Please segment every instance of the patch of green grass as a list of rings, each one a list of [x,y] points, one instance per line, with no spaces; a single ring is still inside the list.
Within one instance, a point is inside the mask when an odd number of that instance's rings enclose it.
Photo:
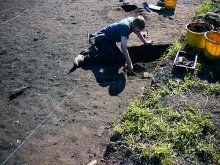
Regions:
[[[121,136],[121,141],[126,141],[130,147],[133,153],[139,152],[140,153],[137,159],[144,159],[148,162],[151,162],[157,164],[174,164],[176,156],[187,158],[191,157],[192,155],[200,161],[213,160],[218,157],[217,147],[212,143],[215,143],[215,139],[212,139],[215,128],[214,123],[210,121],[208,117],[202,117],[202,116],[198,108],[187,108],[182,110],[172,109],[158,108],[154,109],[148,108],[141,108],[132,103],[128,112],[123,115],[122,122],[115,127],[116,130],[120,130]]]
[[[148,146],[142,143],[143,144],[138,144],[137,149],[141,151],[143,156],[143,157],[148,158],[148,162],[152,164],[165,164],[170,165],[174,164],[173,160],[173,156],[172,147],[170,144],[158,142],[158,143],[155,144],[151,146]]]
[[[171,93],[173,94],[180,95],[185,93],[186,91],[186,90],[182,84],[179,80],[171,79],[170,79],[167,84],[169,89],[170,89]]]
[[[142,105],[139,107],[145,107],[145,108],[149,107],[153,107],[154,106],[159,102],[160,102],[161,98],[169,94],[170,94],[170,90],[165,86],[161,87],[161,88],[151,91],[150,92],[147,96],[147,98],[143,100],[139,100],[139,105]]]
[[[184,88],[194,89],[198,90],[202,90],[205,94],[210,95],[220,95],[220,84],[219,82],[213,83],[208,83],[199,79],[198,78],[194,76],[189,74],[189,75],[185,77],[184,84],[183,83]]]
[[[218,150],[216,146],[217,140],[214,138],[216,133],[216,125],[210,120],[210,116],[204,116],[197,107],[186,107],[183,109],[175,109],[170,107],[169,105],[165,106],[161,106],[160,102],[166,95],[184,95],[190,90],[196,91],[198,89],[209,95],[213,94],[218,95],[220,94],[220,83],[208,84],[200,80],[195,75],[188,74],[183,81],[174,79],[170,79],[167,84],[156,89],[146,92],[144,100],[139,100],[130,104],[129,109],[122,117],[121,123],[114,125],[113,134],[120,134],[120,141],[126,142],[129,146],[131,150],[131,153],[139,153],[136,159],[139,160],[145,159],[147,162],[151,162],[153,164],[175,164],[176,157],[180,157],[183,159],[192,157],[196,159],[196,162],[203,161],[214,161],[219,159],[218,154]]]
[[[203,16],[201,17],[205,16],[206,13],[209,12],[213,11],[212,1],[210,0],[206,0],[205,2],[200,5],[196,8],[196,13],[195,11],[197,17],[198,16]]]
[[[185,45],[184,43],[180,41],[178,41],[174,42],[168,49],[167,52],[163,57],[164,60],[172,58],[174,58],[176,54],[178,51],[183,49]]]
[[[169,91],[166,93],[179,95],[184,94],[188,93],[187,92],[187,91],[192,90],[196,92],[197,91],[203,91],[203,93],[209,95],[213,95],[217,96],[220,95],[220,84],[219,82],[213,83],[209,83],[200,79],[194,75],[190,74],[189,74],[185,76],[184,81],[181,81],[177,79],[169,79],[167,84],[167,88],[171,91]],[[157,89],[157,91],[163,90],[161,89]],[[164,86],[163,88],[165,88]]]
[[[211,158],[212,158],[213,153],[217,152],[216,151],[215,148],[212,144],[208,144],[208,142],[205,144],[199,144],[196,148],[196,153],[198,158],[199,156],[200,161],[204,161],[203,162],[210,159]]]
[[[215,83],[210,84],[202,80],[201,80],[195,76],[190,74],[188,74],[187,76],[186,74],[184,81],[182,81],[178,79],[169,79],[166,85],[163,86],[154,90],[150,90],[145,93],[145,99],[141,100],[138,100],[136,103],[139,107],[146,108],[156,107],[157,105],[161,100],[163,98],[167,95],[173,94],[178,95],[188,94],[186,93],[190,90],[197,92],[201,91],[205,94],[210,96],[213,95],[217,96],[220,95],[220,83],[217,82]]]

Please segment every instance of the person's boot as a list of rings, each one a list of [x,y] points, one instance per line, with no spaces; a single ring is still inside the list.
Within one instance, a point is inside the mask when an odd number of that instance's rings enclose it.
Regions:
[[[77,67],[75,68],[80,67],[81,67],[83,63],[85,58],[84,55],[83,55],[80,54],[76,56],[74,60],[73,67]]]

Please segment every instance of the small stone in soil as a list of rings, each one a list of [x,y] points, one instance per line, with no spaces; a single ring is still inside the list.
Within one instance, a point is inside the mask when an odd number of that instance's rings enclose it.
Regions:
[[[146,72],[144,72],[142,76],[144,78],[153,78],[153,74]]]

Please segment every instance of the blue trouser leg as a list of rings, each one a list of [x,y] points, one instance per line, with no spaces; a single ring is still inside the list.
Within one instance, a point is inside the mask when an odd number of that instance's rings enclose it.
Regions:
[[[100,33],[102,34],[98,34],[95,38],[95,46],[98,50],[98,52],[94,54],[91,54],[90,56],[92,60],[93,61],[98,63],[109,64],[118,63],[122,63],[124,62],[124,58],[123,55],[117,46],[116,43],[114,43],[108,39],[109,38],[105,36],[105,34]]]

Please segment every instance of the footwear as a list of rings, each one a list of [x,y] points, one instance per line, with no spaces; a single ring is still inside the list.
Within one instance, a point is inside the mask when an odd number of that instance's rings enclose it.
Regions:
[[[72,64],[76,67],[80,67],[84,61],[84,55],[80,55],[82,54],[78,55],[77,55],[74,60],[74,64]]]

